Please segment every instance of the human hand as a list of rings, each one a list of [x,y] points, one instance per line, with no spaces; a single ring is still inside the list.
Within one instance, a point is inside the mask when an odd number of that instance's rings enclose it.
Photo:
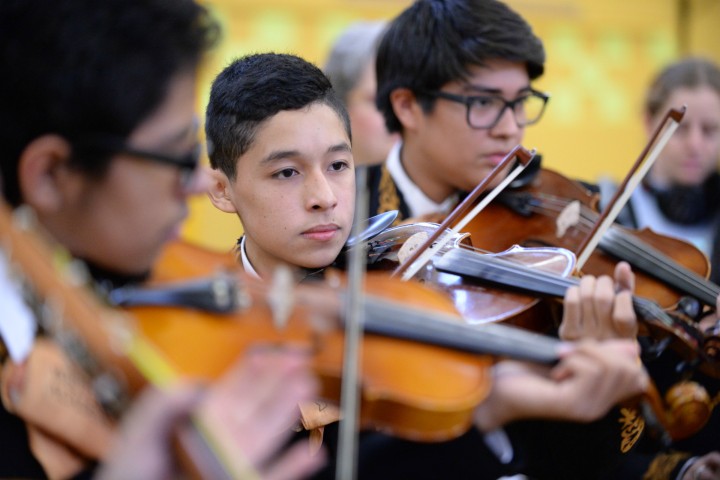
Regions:
[[[633,309],[632,296],[634,289],[635,277],[629,265],[625,262],[620,262],[615,266],[614,279],[607,276],[594,277],[588,274],[582,277],[578,286],[570,287],[567,291],[564,300],[563,318],[559,331],[560,337],[565,340],[595,339],[602,340],[616,338],[636,338],[638,331],[637,318]]]
[[[161,479],[178,477],[179,466],[171,447],[174,433],[191,416],[213,435],[213,444],[219,447],[220,457],[230,461],[233,470],[258,477],[277,480],[303,478],[321,466],[324,460],[322,453],[311,457],[307,442],[300,442],[286,451],[277,454],[291,434],[290,425],[297,421],[298,403],[312,398],[316,389],[315,381],[308,371],[306,361],[296,353],[277,351],[262,351],[252,353],[233,367],[223,378],[206,389],[190,385],[180,385],[164,391],[153,389],[144,392],[124,419],[114,448],[101,468],[97,478],[107,480],[134,478]]]
[[[475,424],[484,432],[490,431],[514,420],[527,419],[548,419],[587,422],[600,418],[619,402],[647,390],[648,377],[638,358],[639,349],[636,342],[628,340],[609,340],[604,342],[586,341],[569,345],[561,354],[560,362],[554,368],[515,361],[499,361],[494,370],[494,382],[490,395],[475,411]]]
[[[711,452],[699,458],[687,469],[681,480],[720,480],[720,452]]]
[[[120,431],[115,440],[113,448],[96,475],[98,480],[117,480],[133,478],[164,479],[178,477],[178,469],[173,455],[171,438],[176,425],[187,419],[202,397],[202,389],[197,385],[180,385],[164,390],[160,390],[150,387],[143,391],[123,420]]]
[[[285,444],[299,420],[299,403],[314,400],[318,387],[317,382],[309,369],[307,358],[300,352],[262,349],[250,355],[246,361],[237,365],[217,384],[209,391],[200,408],[200,418],[211,431],[224,451],[224,457],[233,461],[235,470],[241,472],[249,466],[257,471],[260,478],[271,480],[283,480],[307,477],[324,463],[325,458],[323,449],[313,456],[308,441],[298,442],[277,457],[277,450]]]

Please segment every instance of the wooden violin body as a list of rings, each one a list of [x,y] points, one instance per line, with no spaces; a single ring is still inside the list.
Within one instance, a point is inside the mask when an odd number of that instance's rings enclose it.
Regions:
[[[580,184],[548,169],[542,169],[531,183],[518,190],[505,192],[501,197],[502,201],[494,202],[472,221],[468,228],[474,246],[491,251],[502,251],[515,244],[529,247],[554,246],[565,248],[576,253],[598,215],[597,208],[598,198]],[[606,234],[583,268],[583,272],[594,275],[611,275],[619,257],[606,253],[610,249],[623,254],[623,258],[633,265],[636,272],[636,291],[639,296],[655,299],[663,308],[670,308],[676,305],[681,296],[689,292],[679,283],[688,275],[705,279],[709,274],[709,261],[703,253],[687,242],[658,234],[648,229],[637,231],[614,225]],[[661,270],[670,268],[670,273],[661,280],[656,277]]]
[[[341,329],[332,324],[321,329],[312,325],[319,313],[335,317],[343,295],[324,286],[293,291],[296,300],[289,314],[278,319],[277,304],[268,288],[236,273],[231,274],[231,282],[243,286],[238,305],[244,306],[227,315],[210,314],[185,307],[161,306],[133,307],[124,312],[105,306],[87,291],[77,286],[69,288],[66,278],[53,270],[54,263],[47,247],[25,232],[16,229],[5,210],[0,216],[0,231],[12,260],[37,287],[41,296],[50,298],[60,292],[74,301],[54,314],[64,320],[56,327],[86,346],[85,352],[101,363],[94,364],[99,373],[113,374],[134,392],[142,386],[141,374],[157,374],[159,365],[148,365],[153,361],[164,362],[168,376],[172,370],[184,376],[217,377],[245,350],[259,345],[306,349],[312,356],[314,367],[322,379],[324,395],[337,399],[339,363],[342,354]],[[416,440],[443,440],[460,434],[470,426],[473,410],[489,392],[491,356],[506,355],[547,363],[558,360],[557,341],[508,327],[486,325],[480,329],[465,325],[457,315],[430,312],[449,308],[445,297],[411,284],[373,279],[371,283],[383,296],[374,291],[369,292],[364,305],[368,330],[375,333],[364,342],[363,407],[362,417],[365,425]],[[216,263],[213,256],[202,253],[202,266],[190,268],[194,274],[227,262],[227,255]],[[424,299],[421,307],[410,309],[402,302],[384,300],[388,294],[419,306],[419,299]],[[183,245],[175,251],[186,252],[195,247]],[[447,345],[438,345],[445,332]],[[158,272],[156,279],[166,278],[165,272]],[[174,267],[183,263],[169,261]]]
[[[250,300],[238,311],[223,316],[183,307],[161,306],[132,307],[128,309],[135,319],[143,336],[151,341],[174,368],[183,375],[205,378],[216,378],[247,349],[261,346],[298,349],[311,354],[313,369],[321,382],[321,395],[324,400],[335,403],[339,400],[343,353],[343,333],[339,328],[317,329],[318,316],[329,315],[319,323],[335,325],[340,307],[340,294],[325,287],[301,286],[295,291],[285,293],[295,297],[289,317],[279,327],[273,320],[275,314],[268,298],[273,295],[263,283],[243,276],[241,295]],[[460,435],[470,427],[473,410],[487,394],[491,386],[489,368],[493,359],[437,346],[368,333],[363,340],[361,400],[361,422],[364,427],[384,431],[408,439],[424,441],[441,441]],[[411,296],[416,306],[440,311],[453,308],[442,294],[414,285],[402,284],[382,276],[368,282],[369,288],[397,298]],[[158,279],[166,275],[158,272]]]
[[[479,283],[469,282],[459,276],[441,272],[429,266],[414,277],[427,286],[439,290],[449,296],[458,312],[467,323],[474,325],[489,323],[502,322],[535,331],[547,331],[551,326],[546,320],[551,316],[545,305],[540,303],[540,297],[487,286]],[[368,251],[368,270],[392,270],[400,263],[401,252],[411,238],[417,235],[428,234],[438,228],[437,224],[424,222],[403,225],[391,228],[374,237],[367,243]],[[569,276],[574,268],[574,256],[568,250],[553,248],[529,248],[514,247],[496,254],[487,254],[543,272],[554,273],[560,276]],[[459,236],[436,253],[441,255],[452,249],[473,249],[469,236],[465,234]]]

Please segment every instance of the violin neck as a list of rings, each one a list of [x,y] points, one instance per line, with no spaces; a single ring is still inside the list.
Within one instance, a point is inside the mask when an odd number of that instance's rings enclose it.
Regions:
[[[489,324],[479,328],[464,323],[456,316],[417,309],[410,309],[406,306],[389,301],[368,296],[365,303],[365,329],[369,332],[390,337],[410,340],[473,353],[495,355],[546,364],[555,363],[558,359],[558,339],[499,324]]]
[[[562,298],[569,287],[579,284],[579,279],[571,277],[567,278],[521,265],[501,258],[495,255],[480,254],[472,251],[457,248],[449,251],[434,261],[434,266],[439,270],[473,280],[485,282],[510,289],[543,296],[557,298]],[[640,297],[634,296],[633,301],[634,308],[639,317],[647,322],[658,323],[669,330],[677,327],[678,322],[664,311],[659,305],[651,300]]]
[[[461,276],[467,279],[480,281],[533,294],[558,298],[563,297],[568,288],[578,283],[577,279],[563,277],[506,260],[492,254],[482,254],[466,249],[456,248],[435,259],[433,263],[436,269],[443,272]]]
[[[612,256],[628,262],[636,268],[671,285],[686,294],[698,299],[706,305],[713,307],[720,292],[720,286],[702,277],[646,243],[634,238],[630,235],[618,228],[610,228],[601,240],[599,245],[600,249]]]

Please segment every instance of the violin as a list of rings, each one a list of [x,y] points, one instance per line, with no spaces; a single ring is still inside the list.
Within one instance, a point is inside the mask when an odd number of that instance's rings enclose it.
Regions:
[[[578,279],[570,277],[575,265],[573,254],[564,248],[535,247],[527,248],[516,246],[501,253],[487,253],[479,251],[470,244],[471,236],[466,233],[455,237],[444,247],[436,250],[431,266],[420,272],[415,278],[448,294],[467,322],[473,324],[504,321],[537,331],[546,330],[549,312],[533,310],[540,298],[562,298],[569,287],[578,284]],[[707,337],[684,318],[667,312],[651,299],[636,294],[633,299],[635,309],[642,322],[652,336],[670,344],[686,358],[697,363],[710,375],[720,376],[720,364],[714,337]],[[428,223],[402,225],[391,228],[373,238],[367,244],[369,269],[393,268],[402,261],[402,249],[413,236],[436,231],[440,225]]]
[[[565,248],[576,253],[583,240],[596,222],[599,215],[597,211],[598,197],[580,184],[548,169],[541,169],[538,175],[527,185],[504,192],[466,227],[476,247],[492,251],[501,251],[513,245],[533,246],[553,246]],[[710,272],[708,259],[701,251],[688,242],[658,234],[649,229],[637,231],[614,224],[600,240],[599,248],[593,251],[582,271],[594,275],[611,275],[617,261],[624,260],[631,264],[636,274],[636,291],[638,295],[653,299],[665,309],[674,308],[684,294],[699,298],[706,305],[714,306],[720,288],[707,280]]]
[[[363,305],[368,315],[365,328],[370,334],[363,339],[363,384],[373,377],[372,372],[381,365],[403,365],[397,373],[397,381],[426,374],[432,389],[437,387],[436,375],[447,373],[428,371],[427,365],[418,369],[412,362],[427,363],[427,352],[423,352],[416,358],[403,358],[405,345],[392,343],[392,350],[400,348],[398,356],[376,356],[378,351],[386,352],[384,342],[392,338],[446,347],[451,349],[518,358],[543,363],[552,363],[557,340],[527,332],[503,325],[487,324],[479,328],[467,324],[467,320],[458,317],[444,295],[439,295],[435,288],[426,289],[415,283],[397,282],[385,276],[372,275],[367,284],[370,294]],[[652,408],[658,412],[663,412],[661,421],[672,437],[678,439],[692,435],[704,425],[710,413],[709,399],[702,389],[685,383],[669,390],[664,405],[656,391],[651,400]],[[427,431],[418,432],[417,428],[432,419],[434,429],[440,427],[447,419],[441,420],[436,412],[412,409],[418,415],[402,425],[395,421],[388,425],[366,416],[372,410],[365,395],[372,390],[372,397],[381,396],[385,407],[400,390],[384,385],[391,390],[381,395],[382,390],[363,385],[362,427],[379,430],[413,440],[430,441],[449,439],[464,431],[468,426],[464,418],[461,428],[446,431],[438,436]],[[148,309],[148,322],[143,329],[156,329],[156,333],[145,330],[151,338],[158,339],[162,351],[178,350],[187,332],[186,327],[173,321],[171,315],[167,316],[168,325],[158,324],[150,319],[154,307],[131,307],[136,316],[142,309]],[[220,321],[223,332],[207,341],[207,325],[197,325],[198,331],[192,334],[204,344],[208,342],[230,351],[247,341],[243,333],[227,338],[225,332],[241,332],[238,325],[227,325]],[[331,370],[315,367],[321,375],[325,399],[338,399],[338,371],[333,371],[330,379],[324,376]],[[192,355],[178,353],[178,364],[183,369],[193,369]],[[398,404],[393,415],[408,416],[407,404]],[[424,408],[438,400],[436,392],[422,402]],[[209,321],[213,329],[219,327],[216,314],[199,322]],[[376,261],[387,261],[388,252],[384,251],[377,256]],[[327,304],[328,292],[323,289],[321,302]],[[307,304],[297,306],[303,308],[310,307],[316,311],[319,306],[313,301],[314,306]],[[242,318],[243,322],[253,321],[257,314]],[[440,304],[447,314],[434,313]],[[414,385],[412,395],[419,394],[420,385]],[[386,294],[391,291],[398,293],[391,295],[394,300],[389,302]],[[547,268],[547,274],[552,278],[554,268]],[[665,404],[673,406],[671,411],[663,410]],[[293,325],[295,312],[287,325]],[[402,226],[388,231],[403,231]],[[261,302],[264,309],[269,308],[267,302]],[[203,312],[196,310],[197,315],[206,316]],[[437,323],[435,318],[443,318],[443,322]],[[168,326],[174,334],[167,335]],[[393,301],[402,297],[401,304]],[[405,286],[413,286],[405,292]],[[327,390],[328,380],[332,388]],[[273,330],[271,337],[278,335]],[[387,319],[398,319],[399,323]]]
[[[490,288],[478,283],[470,283],[455,275],[441,272],[433,268],[425,268],[415,278],[428,286],[443,292],[450,297],[464,321],[472,325],[500,322],[521,327],[532,331],[543,332],[549,329],[547,318],[551,318],[551,314],[539,296],[520,293],[508,289]],[[390,228],[367,241],[366,245],[367,251],[368,270],[390,271],[406,261],[403,257],[403,249],[408,246],[411,238],[421,236],[426,237],[438,229],[439,225],[432,223],[422,223],[406,224]],[[500,256],[510,261],[514,261],[539,271],[550,272],[565,277],[573,272],[575,261],[574,255],[567,250],[559,248],[517,248],[496,254],[485,252],[480,253],[495,256]],[[439,256],[453,249],[474,250],[469,233],[453,234],[448,231],[454,237],[447,245],[436,252]]]
[[[139,297],[145,306],[135,305],[121,310],[106,304],[70,271],[76,264],[58,264],[57,258],[68,258],[48,240],[29,230],[19,211],[12,215],[4,204],[0,210],[0,228],[5,252],[39,299],[63,298],[63,303],[48,301],[45,332],[69,349],[67,355],[80,366],[96,388],[98,400],[112,415],[118,415],[147,382],[162,384],[181,376],[215,379],[249,347],[259,344],[305,349],[312,357],[312,365],[321,382],[323,398],[336,402],[339,392],[343,331],[335,321],[320,329],[314,324],[323,314],[336,320],[343,297],[342,288],[323,285],[302,285],[290,291],[275,291],[265,283],[244,276],[236,270],[205,282],[197,277],[178,291],[170,284],[173,295],[159,295],[162,304],[148,305],[147,297]],[[364,337],[362,425],[413,440],[438,441],[460,435],[471,426],[473,409],[485,398],[491,386],[490,368],[494,356],[510,356],[545,363],[557,362],[559,341],[508,327],[480,332],[462,323],[445,296],[419,285],[396,282],[385,277],[368,282],[369,293],[364,304],[367,331],[375,333]],[[165,255],[166,265],[174,265],[197,276],[210,266],[227,265],[227,254],[214,259],[211,253],[186,244],[172,247],[174,253],[181,252],[186,261],[194,250],[202,265],[171,261],[172,253]],[[225,314],[205,311],[204,305],[215,302],[223,303],[230,299],[231,306]],[[196,308],[187,308],[187,303],[208,291],[214,291]],[[161,270],[155,279],[167,279],[171,274]],[[168,299],[181,299],[181,306],[168,305]],[[293,305],[282,305],[282,299],[295,298]],[[387,294],[404,300],[387,300]],[[393,365],[401,366],[400,371],[388,368]]]
[[[562,239],[572,245],[568,247],[578,255],[578,267],[584,269],[591,256],[596,256],[596,247],[618,258],[627,260],[639,270],[679,290],[694,296],[700,296],[705,304],[713,307],[720,289],[706,280],[709,273],[709,263],[704,254],[690,245],[671,239],[662,239],[666,243],[675,243],[664,252],[658,241],[659,236],[643,232],[641,239],[612,224],[632,192],[651,168],[659,153],[677,128],[687,109],[684,105],[681,109],[669,109],[651,136],[649,141],[602,213],[597,213],[597,197],[583,204],[582,199],[588,197],[587,192],[568,194],[568,188],[561,188],[557,181],[544,180],[539,182],[544,194],[529,194],[530,201],[505,201],[518,207],[515,211],[522,211],[527,218],[540,211],[553,218],[544,226],[545,238],[555,245]],[[657,282],[646,289],[653,290],[654,296],[645,291],[646,278],[641,277],[638,290],[664,304],[669,297],[674,300],[678,298],[659,288]],[[597,274],[608,273],[607,262],[596,259],[593,267],[586,271]],[[681,306],[691,316],[697,317],[700,307],[691,310],[686,303]],[[572,229],[579,233],[582,240],[578,243],[572,240]],[[484,223],[474,230],[479,234],[477,239],[486,238],[482,235]],[[564,197],[558,198],[558,191],[564,192]],[[671,251],[682,258],[672,257]],[[555,179],[563,178],[555,173]]]
[[[696,318],[699,312],[691,308],[676,310],[683,294],[699,297],[708,305],[714,305],[720,288],[708,280],[709,264],[707,257],[694,246],[684,241],[658,234],[648,229],[637,232],[614,224],[600,240],[599,247],[590,256],[583,271],[595,275],[611,275],[617,260],[625,260],[638,269],[636,276],[636,297],[650,300],[668,312],[678,312],[670,316],[678,332],[685,331],[683,342],[691,349],[700,348],[715,363],[719,360],[716,335],[701,332],[690,319]],[[551,170],[543,169],[531,185],[518,191],[507,192],[501,195],[502,201],[491,205],[470,224],[472,243],[490,251],[501,251],[512,245],[521,245],[525,247],[556,246],[575,252],[599,215],[593,209],[598,199],[580,185]],[[578,222],[570,223],[563,221],[563,214],[574,201],[580,213]],[[653,306],[652,311],[655,317],[666,317]],[[666,320],[665,325],[672,324]]]
[[[386,275],[371,275],[366,282],[364,308],[366,333],[363,337],[361,426],[415,441],[437,441],[450,439],[465,432],[471,424],[473,411],[490,389],[489,367],[497,355],[545,363],[557,361],[558,340],[501,325],[481,331],[466,324],[443,293],[416,283],[401,282]],[[216,288],[211,285],[217,278],[206,283],[165,284],[123,293],[120,303],[135,319],[140,330],[167,358],[176,369],[186,375],[214,378],[223,372],[241,351],[256,343],[285,345],[310,352],[313,368],[320,380],[322,398],[335,403],[339,398],[340,370],[343,353],[342,329],[333,328],[318,333],[310,321],[326,314],[334,326],[344,294],[341,287],[327,289],[327,285],[303,284],[278,294],[266,283],[234,273],[228,280],[231,288],[240,289],[230,296],[244,299],[228,313],[220,315],[204,306],[191,305],[192,299]],[[293,298],[293,306],[278,306],[272,298]],[[279,310],[288,312],[286,318],[274,320]],[[174,292],[173,305],[167,305],[168,291]],[[399,370],[390,369],[391,365],[401,366]],[[209,348],[214,352],[212,356],[206,355]]]
[[[40,298],[64,298],[66,303],[46,303],[51,321],[45,326],[49,335],[80,347],[85,360],[76,359],[98,388],[98,399],[106,406],[127,391],[129,398],[149,381],[161,383],[177,375],[215,378],[250,345],[267,343],[306,349],[313,358],[313,367],[321,379],[323,395],[334,399],[338,389],[338,359],[342,357],[342,328],[318,328],[311,323],[324,313],[335,318],[343,296],[342,290],[328,290],[327,286],[310,285],[278,293],[233,271],[219,279],[230,289],[218,288],[218,281],[206,282],[210,289],[229,291],[232,307],[227,314],[209,314],[199,309],[164,305],[132,306],[122,312],[103,303],[76,280],[70,281],[66,271],[57,273],[57,256],[46,244],[24,230],[7,209],[0,209],[0,232],[6,252]],[[470,427],[473,409],[484,399],[491,387],[489,369],[495,356],[508,356],[550,364],[558,359],[558,340],[499,325],[486,325],[482,330],[464,324],[458,314],[438,311],[435,303],[447,304],[447,299],[415,284],[398,283],[384,277],[386,281],[367,282],[383,293],[370,292],[364,303],[369,334],[363,341],[364,354],[362,417],[363,425],[415,440],[436,441],[459,435]],[[190,288],[180,288],[192,296],[205,288],[198,278]],[[408,287],[411,302],[386,299],[389,292],[400,299]],[[290,310],[277,299],[295,298]],[[401,372],[387,372],[393,364],[402,366]],[[207,252],[200,256],[206,260],[196,273],[207,267]],[[417,308],[420,297],[429,303]],[[229,297],[221,293],[217,298],[225,300]],[[187,245],[178,250],[187,253]]]

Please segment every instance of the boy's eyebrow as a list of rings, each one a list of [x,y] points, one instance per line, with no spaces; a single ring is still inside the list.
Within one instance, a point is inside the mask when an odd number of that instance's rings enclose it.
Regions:
[[[352,152],[351,147],[348,143],[342,142],[344,143],[337,144],[333,146],[332,146],[328,149],[328,153],[343,152]]]
[[[489,87],[479,86],[481,85],[466,84],[466,90],[474,91],[479,93],[483,93],[497,95],[502,95],[503,91],[499,88]],[[530,91],[532,89],[530,85],[527,85],[517,90],[516,94],[518,94]]]
[[[265,157],[261,160],[261,164],[265,164],[270,163],[274,161],[288,158],[295,157],[299,155],[299,151],[295,150],[278,150],[272,152]]]
[[[278,160],[301,156],[301,152],[297,150],[278,150],[272,152],[265,157],[261,160],[261,164],[267,164],[272,162]],[[343,142],[332,146],[327,149],[327,153],[344,152],[351,152],[351,148],[349,144],[345,142]]]

